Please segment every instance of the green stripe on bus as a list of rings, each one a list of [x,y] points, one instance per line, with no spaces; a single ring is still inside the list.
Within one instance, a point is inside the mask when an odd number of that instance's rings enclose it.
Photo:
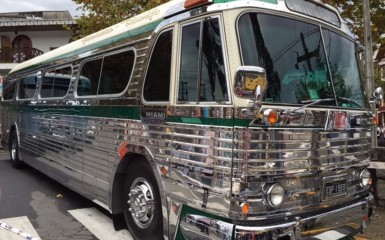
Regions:
[[[52,107],[48,106],[26,106],[12,107],[10,106],[3,109],[6,111],[33,112],[43,114],[45,113],[50,114],[55,114],[75,116],[99,117],[110,118],[125,119],[140,120],[140,108],[133,106],[56,106]],[[213,118],[190,117],[184,116],[167,116],[167,123],[176,123],[196,125],[217,126],[230,127],[234,126],[241,127],[249,127],[251,120],[249,119],[235,119]]]
[[[168,118],[168,122],[171,123],[180,123],[196,125],[210,125],[219,126],[230,127],[235,125],[236,126],[243,126],[245,127],[250,125],[251,120],[232,119],[216,118],[206,118],[194,117],[174,116],[169,116]]]

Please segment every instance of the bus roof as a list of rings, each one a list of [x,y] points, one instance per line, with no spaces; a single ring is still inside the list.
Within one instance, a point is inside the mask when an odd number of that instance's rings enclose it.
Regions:
[[[242,0],[172,0],[166,3],[128,19],[75,41],[39,56],[19,64],[10,71],[9,75],[40,67],[54,61],[64,61],[69,58],[84,57],[91,51],[100,47],[120,41],[120,40],[135,36],[147,32],[152,31],[166,18],[187,10],[204,4],[217,3],[217,4],[241,1]],[[244,2],[267,3],[275,5],[279,5],[279,1],[283,2],[287,0],[245,0]],[[312,0],[318,2],[322,0]]]
[[[115,42],[128,37],[137,35],[155,29],[166,13],[170,8],[178,4],[184,3],[185,0],[173,0],[164,4],[126,20],[114,25],[94,33],[83,38],[70,43],[20,64],[13,68],[10,72],[10,74],[27,69],[39,66],[49,62],[66,58],[71,56],[75,56],[92,50],[101,46]]]

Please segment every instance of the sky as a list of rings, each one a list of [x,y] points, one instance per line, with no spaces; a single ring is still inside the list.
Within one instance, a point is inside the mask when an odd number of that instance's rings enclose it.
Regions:
[[[50,10],[57,11],[68,10],[73,17],[80,16],[82,12],[76,10],[77,6],[76,3],[71,0],[1,0],[0,5],[0,13],[13,12],[39,11],[43,10],[48,11],[52,11]]]

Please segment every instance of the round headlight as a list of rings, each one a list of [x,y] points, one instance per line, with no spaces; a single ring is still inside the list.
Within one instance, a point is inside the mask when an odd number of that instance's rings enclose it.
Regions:
[[[366,186],[370,185],[371,180],[371,176],[370,172],[366,169],[365,169],[360,173],[361,185],[362,187],[366,187]]]
[[[285,191],[283,187],[277,183],[269,187],[267,193],[267,200],[269,204],[273,207],[276,207],[282,204],[284,197],[284,193]]]

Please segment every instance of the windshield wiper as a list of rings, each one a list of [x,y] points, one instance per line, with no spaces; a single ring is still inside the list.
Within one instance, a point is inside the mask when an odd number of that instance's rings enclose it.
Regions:
[[[323,102],[335,101],[335,99],[333,98],[326,98],[322,99],[318,99],[310,100],[301,101],[301,103],[303,103],[307,104],[300,107],[299,108],[294,110],[295,111],[305,108],[306,108],[313,105]]]
[[[305,103],[305,105],[299,107],[290,111],[290,110],[285,111],[284,116],[284,118],[287,120],[284,120],[284,126],[289,120],[289,119],[293,117],[297,114],[302,114],[297,112],[299,111],[310,106],[323,102],[327,102],[334,101],[336,100],[333,98],[325,98],[323,99],[318,99],[301,101],[301,103]]]
[[[355,101],[355,100],[343,97],[338,97],[337,95],[337,100],[341,100],[345,101],[349,103],[351,103],[358,107],[363,107]]]

